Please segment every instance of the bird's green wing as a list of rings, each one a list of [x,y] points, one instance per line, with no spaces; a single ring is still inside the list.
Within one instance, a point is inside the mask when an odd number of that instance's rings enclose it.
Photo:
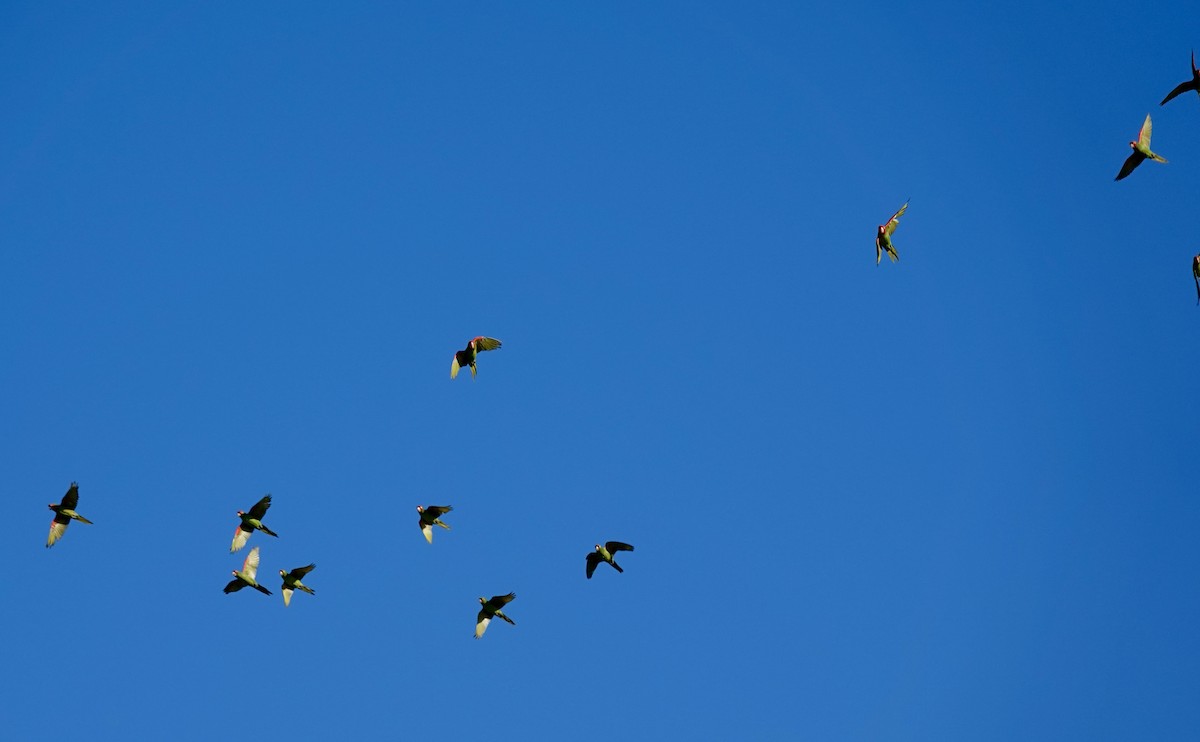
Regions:
[[[268,494],[258,501],[250,510],[248,514],[249,517],[255,520],[261,520],[271,505],[271,495]]]
[[[586,555],[586,578],[591,579],[597,566],[602,560],[599,554],[594,551]]]
[[[1151,140],[1152,127],[1151,116],[1148,114],[1142,127],[1139,133],[1138,142],[1139,146],[1148,150],[1150,146]]]
[[[78,504],[78,483],[72,482],[68,490],[64,495],[60,504],[64,509],[74,510]]]
[[[480,337],[475,338],[476,347],[477,351],[489,351],[500,348],[503,344],[500,340],[493,338],[480,336]]]
[[[254,547],[247,556],[243,564],[242,573],[252,580],[256,579],[256,575],[260,560],[259,547]]]
[[[1126,177],[1139,165],[1146,159],[1146,156],[1135,150],[1129,156],[1124,162],[1120,171],[1114,180],[1118,181]]]
[[[224,589],[224,593],[229,594],[240,590],[248,584],[239,578],[235,578],[226,585]]]
[[[634,547],[626,543],[614,541],[610,541],[605,543],[605,549],[611,553],[618,551],[633,551]]]
[[[475,631],[475,638],[481,638],[485,632],[491,619],[485,610],[481,610],[477,616],[477,621]]]
[[[910,202],[906,201],[904,205],[891,217],[885,226],[885,234],[890,237],[897,228],[899,219],[906,211]]]
[[[47,548],[53,546],[64,534],[70,522],[69,518],[59,521],[60,516],[57,515],[52,521],[46,546]]]
[[[289,577],[299,581],[301,579],[306,575],[315,569],[315,563],[293,569],[289,573]]]
[[[509,594],[500,596],[494,596],[487,602],[491,605],[498,609],[515,599],[516,596],[514,592],[510,592]]]
[[[428,514],[431,520],[440,517],[440,516],[453,510],[453,506],[431,506],[424,507],[424,513]]]
[[[455,379],[460,369],[457,352],[456,353],[452,361],[450,375],[451,379]]]

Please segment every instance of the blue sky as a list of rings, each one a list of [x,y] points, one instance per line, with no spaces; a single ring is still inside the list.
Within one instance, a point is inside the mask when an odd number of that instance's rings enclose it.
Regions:
[[[3,620],[0,726],[18,740],[52,731],[73,739],[330,739],[464,739],[486,733],[522,739],[1191,739],[1200,725],[1195,462],[1200,316],[1190,271],[1200,179],[1200,99],[1189,93],[1160,109],[1158,101],[1187,75],[1200,12],[1192,3],[1162,3],[1138,13],[1154,31],[1134,31],[1128,4],[1050,5],[536,2],[505,4],[206,3],[199,7],[9,4],[0,9],[0,268]],[[275,539],[255,534],[271,596],[220,591],[243,556],[227,553],[237,516],[268,491]],[[74,479],[92,526],[74,525],[54,549],[43,549],[50,511]],[[503,339],[504,349],[481,356],[478,381],[447,379],[451,354],[480,333]],[[1112,182],[1146,113],[1154,115],[1154,149],[1169,159]],[[478,597],[511,592],[515,627],[495,622],[482,642],[471,639]],[[584,555],[604,539],[634,543],[622,566],[584,580]],[[911,197],[895,239],[901,262],[874,266],[874,228]],[[318,567],[285,611],[273,574],[312,561]],[[416,504],[456,507],[430,547],[416,528]]]

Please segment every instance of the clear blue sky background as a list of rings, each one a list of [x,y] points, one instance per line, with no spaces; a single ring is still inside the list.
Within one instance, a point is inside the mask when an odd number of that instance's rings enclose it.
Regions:
[[[387,3],[217,2],[181,9],[151,2],[110,6],[31,2],[0,7],[0,324],[2,328],[0,725],[8,739],[434,739],[866,739],[933,740],[1193,739],[1200,728],[1197,445],[1200,315],[1190,270],[1200,198],[1200,99],[1191,93],[1159,109],[1158,100],[1189,75],[1188,50],[1200,46],[1200,10],[1193,2],[1080,4],[688,2]],[[236,515],[269,491],[277,540],[255,534],[271,596],[220,591],[243,556],[227,553]],[[91,526],[74,525],[54,549],[43,549],[54,503],[75,479]],[[1155,116],[1153,147],[1169,159],[1112,182],[1147,111]],[[481,356],[479,380],[447,378],[452,353],[479,333],[503,339],[504,349]],[[511,591],[516,627],[495,623],[481,642],[471,638],[478,597]],[[901,262],[875,267],[874,229],[911,196],[896,237]],[[631,541],[638,550],[586,581],[583,559],[596,541]],[[416,526],[416,504],[453,504],[452,529],[426,545]],[[312,561],[319,566],[285,611],[275,573]]]

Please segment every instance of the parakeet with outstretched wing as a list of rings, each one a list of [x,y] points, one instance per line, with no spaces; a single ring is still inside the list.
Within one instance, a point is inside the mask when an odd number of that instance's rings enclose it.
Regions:
[[[231,571],[234,578],[225,587],[223,591],[227,594],[239,591],[244,587],[249,586],[266,595],[272,595],[270,591],[256,582],[256,576],[260,560],[259,547],[254,547],[248,554],[245,559],[241,570]]]
[[[256,530],[260,530],[270,536],[277,537],[276,533],[272,531],[261,522],[271,504],[271,495],[269,494],[262,498],[252,507],[248,513],[239,510],[236,514],[240,517],[240,522],[236,529],[231,546],[231,553],[238,551],[245,546],[251,534]]]
[[[594,551],[586,555],[586,577],[590,580],[599,563],[607,562],[621,574],[624,570],[615,562],[614,553],[620,551],[634,551],[634,547],[626,543],[614,541],[608,541],[602,546],[596,543]]]
[[[1129,146],[1133,151],[1123,164],[1115,180],[1120,180],[1126,177],[1146,159],[1150,159],[1166,164],[1166,159],[1155,153],[1150,148],[1152,127],[1151,116],[1148,114],[1139,132],[1138,140],[1129,142]]]
[[[892,262],[898,261],[898,254],[890,238],[898,226],[898,220],[907,210],[910,201],[906,201],[904,205],[884,224],[878,226],[875,244],[877,253],[877,265],[879,265],[883,252],[887,253]]]
[[[475,632],[475,638],[481,638],[486,630],[488,625],[493,617],[499,618],[515,626],[515,622],[501,611],[502,607],[517,597],[513,591],[506,595],[494,596],[486,601],[482,596],[478,599],[482,607],[477,616],[477,622]]]
[[[469,366],[474,380],[477,372],[476,363],[478,352],[498,349],[503,345],[499,339],[481,336],[477,336],[469,341],[465,349],[455,353],[452,363],[450,375],[453,380],[463,366]]]
[[[453,510],[453,506],[427,506],[423,507],[418,505],[416,509],[420,516],[418,524],[426,540],[432,545],[433,535],[432,527],[436,525],[449,531],[451,527],[442,521],[439,517]]]
[[[48,504],[48,508],[56,513],[51,524],[48,539],[46,543],[47,548],[53,546],[64,534],[71,521],[76,520],[86,524],[92,524],[92,522],[75,512],[79,496],[77,483],[73,481],[59,504]]]
[[[303,567],[299,567],[287,572],[281,569],[279,573],[283,581],[282,590],[283,599],[286,607],[290,604],[290,600],[294,591],[299,590],[303,591],[311,595],[315,595],[315,591],[308,587],[302,584],[301,579],[316,568],[314,563]]]

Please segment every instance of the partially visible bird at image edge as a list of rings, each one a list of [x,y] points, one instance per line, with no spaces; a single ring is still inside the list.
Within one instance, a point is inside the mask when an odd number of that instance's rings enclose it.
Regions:
[[[1181,94],[1190,90],[1196,92],[1200,96],[1200,68],[1197,68],[1193,49],[1191,57],[1192,79],[1179,84],[1161,101],[1160,106],[1164,105],[1171,100]]]

